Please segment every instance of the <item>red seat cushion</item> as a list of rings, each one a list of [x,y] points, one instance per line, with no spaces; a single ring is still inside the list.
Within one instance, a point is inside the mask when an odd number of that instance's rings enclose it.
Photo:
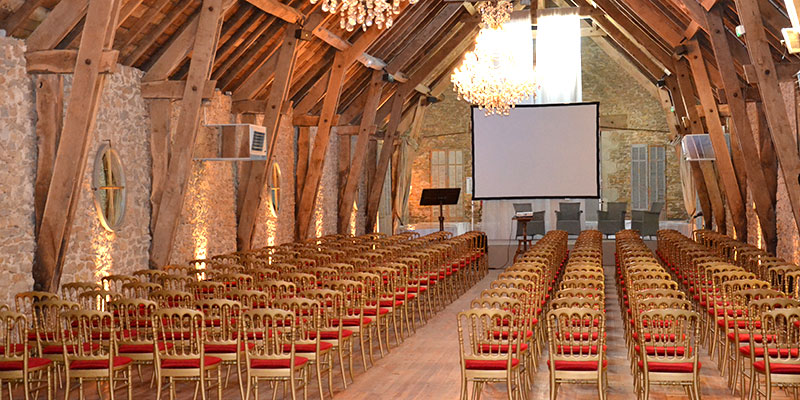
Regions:
[[[797,349],[790,349],[780,349],[780,356],[785,358],[789,356],[793,357],[797,357],[800,355],[800,351]],[[755,357],[763,357],[764,353],[764,346],[758,346],[754,348],[754,353]],[[750,354],[750,346],[743,346],[739,348],[741,354],[749,356]],[[769,351],[770,356],[774,357],[778,357],[779,350],[775,348],[770,348]]]
[[[647,355],[656,355],[656,353],[661,356],[668,355],[676,355],[683,356],[685,353],[685,348],[682,346],[675,347],[673,346],[646,346],[645,348]],[[636,352],[640,352],[640,345],[634,346]]]
[[[95,369],[109,369],[109,359],[101,359],[99,360],[76,360],[70,363],[70,369],[82,370]],[[122,356],[117,356],[112,359],[114,369],[115,368],[120,367],[130,364],[133,360],[131,358]]]
[[[302,353],[312,353],[316,351],[316,345],[312,343],[305,344],[295,344],[295,352]],[[332,348],[333,346],[332,344],[327,342],[321,341],[320,344],[320,351],[324,351]],[[291,352],[291,344],[283,344],[283,352]]]
[[[139,354],[144,353],[153,353],[153,344],[124,344],[119,346],[119,353],[135,353]],[[170,349],[174,347],[174,343],[167,343],[161,342],[157,345],[159,346],[159,351],[164,351],[169,348]]]
[[[192,358],[190,359],[163,359],[161,362],[161,368],[170,369],[179,369],[200,368],[200,358]],[[204,364],[206,367],[215,365],[221,362],[221,358],[210,356],[204,356]]]
[[[412,292],[414,291],[410,291],[408,294],[402,293],[397,293],[395,297],[396,300],[404,300],[409,299],[407,300],[412,300],[417,296]]]
[[[781,374],[800,374],[800,364],[791,364],[770,362],[770,373]],[[754,368],[759,371],[765,372],[765,361],[761,360],[753,363]]]
[[[650,362],[649,362],[648,363],[648,368],[650,372],[661,372],[684,373],[689,373],[693,372],[693,365],[691,362],[681,363]],[[638,361],[638,368],[644,368],[643,361]],[[699,361],[697,366],[699,371],[701,364]]]
[[[507,360],[484,360],[466,359],[465,362],[465,369],[472,370],[505,370],[508,364]],[[512,358],[511,363],[512,367],[516,367],[519,363],[519,359],[515,358]]]
[[[378,313],[377,308],[371,307],[369,308],[365,308],[364,311],[364,315],[373,316],[374,316]],[[389,313],[391,309],[385,308],[380,308],[380,315],[384,315]],[[364,323],[368,323],[366,317]]]
[[[44,354],[59,354],[63,352],[63,348],[62,345],[50,345],[43,347],[42,352]],[[84,343],[83,346],[84,351],[88,352],[91,351],[97,351],[101,346],[97,343],[92,344],[88,343]],[[67,353],[72,354],[75,350],[73,345],[67,345]]]
[[[738,340],[740,342],[749,342],[750,338],[750,333],[740,333]],[[760,334],[755,334],[753,337],[753,341],[760,343],[763,341],[763,336]],[[735,332],[729,332],[727,335],[728,339],[732,341],[735,339]],[[774,335],[768,336],[768,340],[774,339]]]
[[[356,327],[360,326],[362,318],[355,317],[353,318],[346,318],[342,320],[342,326]],[[363,317],[363,324],[366,325],[372,322],[372,319],[368,317]],[[331,321],[334,324],[338,324],[340,320],[335,319]]]
[[[13,347],[13,353],[16,354],[24,352],[28,345],[20,343],[19,344],[15,344]],[[5,346],[1,345],[0,345],[0,353],[4,355],[6,350]]]
[[[508,336],[508,331],[494,331],[493,334],[494,338],[499,338],[502,333],[502,338],[507,338]],[[527,330],[526,333],[526,338],[529,338],[533,336],[533,331],[531,330]],[[512,333],[512,337],[516,339],[519,334],[519,331],[513,331]]]
[[[380,300],[380,307],[396,307],[401,306],[403,305],[403,301],[399,301],[404,299],[404,297],[400,297],[399,299],[394,300],[388,299]]]
[[[598,368],[598,361],[555,361],[555,370],[562,371],[596,371]],[[603,368],[607,367],[608,361],[603,359]],[[548,367],[550,367],[550,360],[547,360]]]
[[[509,345],[505,344],[504,345],[492,344],[481,344],[481,351],[484,353],[497,353],[499,348],[499,353],[507,353],[508,351]],[[521,343],[520,348],[520,352],[526,352],[529,346],[525,343]],[[512,352],[517,352],[517,347],[516,343],[511,345]]]
[[[284,359],[252,359],[250,366],[251,368],[268,369],[291,368],[291,358],[286,358]],[[295,367],[303,365],[308,362],[308,358],[296,356],[294,360]]]
[[[571,346],[561,345],[558,348],[558,354],[597,354],[597,345],[587,346],[579,346],[575,345]],[[603,347],[603,351],[606,351],[607,347],[605,344]]]
[[[23,361],[21,360],[19,361],[6,361],[0,362],[0,371],[21,371],[23,368]],[[52,360],[43,358],[28,358],[28,367],[29,369],[41,367],[52,363]]]
[[[338,331],[321,331],[320,336],[320,340],[336,340],[339,338]],[[353,331],[345,329],[342,329],[342,337],[345,338],[349,337],[353,335]],[[316,338],[316,332],[308,332],[309,338],[313,339]]]
[[[734,328],[734,324],[738,324],[739,329],[743,329],[748,328],[748,325],[753,325],[757,329],[761,329],[761,321],[759,320],[752,321],[742,320],[729,320],[727,325],[729,329]],[[725,326],[725,319],[717,319],[717,325],[721,328]]]
[[[205,353],[236,353],[237,344],[219,344],[207,343],[203,345]],[[251,349],[255,347],[255,343],[251,342],[247,342],[247,348]],[[246,343],[242,342],[239,347],[240,351],[245,351],[245,344]]]

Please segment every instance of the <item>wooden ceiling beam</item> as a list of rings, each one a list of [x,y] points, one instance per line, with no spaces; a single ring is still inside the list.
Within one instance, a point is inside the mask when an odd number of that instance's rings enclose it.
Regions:
[[[12,14],[0,22],[0,28],[5,29],[9,36],[16,36],[32,14],[44,3],[44,0],[29,0],[23,2],[21,6]]]
[[[302,25],[304,15],[300,11],[277,0],[245,0],[249,3],[258,8],[266,13],[273,15],[285,21],[290,24],[297,24]]]
[[[253,245],[253,240],[258,209],[262,201],[263,188],[267,181],[268,171],[271,167],[278,136],[280,132],[279,128],[283,109],[287,105],[289,88],[295,68],[297,48],[297,41],[296,32],[300,27],[294,24],[289,24],[284,31],[278,53],[278,60],[276,66],[274,83],[265,106],[263,124],[267,130],[268,149],[266,160],[252,163],[249,170],[247,182],[240,187],[241,207],[237,212],[238,221],[237,230],[237,249],[242,250],[250,249]]]
[[[756,2],[735,0],[741,22],[746,31],[745,40],[749,55],[755,66],[755,70],[758,81],[758,87],[761,94],[764,111],[766,115],[769,129],[783,175],[796,225],[800,228],[800,171],[800,161],[795,140],[786,110],[786,106],[777,77],[775,65],[766,35],[761,12]]]
[[[57,74],[73,74],[74,72],[78,54],[78,50],[40,50],[25,53],[27,73],[32,74],[54,73]],[[100,60],[99,73],[105,74],[117,72],[117,60],[119,52],[115,50],[105,50],[101,55]]]
[[[728,39],[723,23],[721,10],[717,7],[706,14],[709,35],[726,93],[727,103],[730,109],[732,126],[731,137],[737,139],[739,146],[732,146],[732,151],[739,154],[746,172],[746,179],[750,186],[756,212],[768,250],[774,254],[777,247],[777,230],[775,208],[776,199],[770,196],[769,191],[759,189],[767,187],[767,181],[759,156],[758,145],[754,136],[747,112],[741,84],[736,73]],[[742,194],[745,199],[747,191],[743,189]]]
[[[350,224],[352,204],[354,203],[356,195],[366,159],[367,147],[371,132],[374,132],[375,123],[375,119],[381,94],[384,84],[381,71],[372,71],[371,78],[367,91],[367,98],[363,110],[361,122],[358,131],[358,135],[354,151],[354,156],[350,164],[350,168],[344,182],[339,184],[344,187],[342,193],[342,197],[339,202],[338,209],[338,233],[348,233]]]
[[[84,175],[98,107],[106,75],[99,73],[100,60],[104,51],[111,49],[118,18],[121,0],[92,0],[86,4],[87,28],[80,42],[73,80],[55,160],[39,229],[33,269],[34,289],[55,292],[58,288],[70,238],[71,227],[84,183]],[[37,39],[35,49],[41,49],[56,42],[59,32],[52,35],[42,35]],[[45,19],[56,18],[44,25],[51,27],[56,20],[62,21],[64,14],[58,13]],[[55,7],[77,5],[69,1],[62,1]],[[66,19],[74,22],[75,17]]]
[[[445,5],[436,16],[432,19],[424,26],[415,32],[415,36],[406,42],[403,49],[397,56],[393,57],[386,67],[387,73],[394,75],[402,70],[407,64],[412,59],[436,36],[438,32],[448,25],[448,21],[452,20],[460,11],[461,5],[457,3]]]
[[[152,23],[152,21],[172,2],[166,1],[157,3],[155,6],[150,7],[137,21],[134,25],[123,34],[117,35],[114,47],[124,52],[125,49],[132,44],[133,40],[141,33],[143,29]]]
[[[164,80],[169,78],[171,74],[189,54],[192,50],[194,43],[194,39],[197,32],[199,21],[199,13],[195,13],[181,28],[181,29],[172,39],[168,45],[160,55],[151,65],[143,77],[142,81]]]
[[[195,2],[192,0],[185,0],[185,2],[175,6],[161,21],[156,27],[146,33],[141,41],[137,43],[133,50],[125,57],[124,62],[125,65],[135,66],[139,59],[147,52],[149,48],[153,46],[166,29],[171,26],[178,17],[184,13],[187,8]]]
[[[89,0],[62,0],[56,5],[26,40],[27,50],[29,51],[46,50],[55,48],[79,22],[86,14]]]
[[[169,263],[175,236],[179,223],[185,194],[192,168],[192,157],[200,120],[203,92],[200,88],[204,87],[209,78],[224,15],[223,0],[203,0],[199,13],[196,27],[193,31],[192,58],[184,90],[167,172],[167,177],[161,199],[154,199],[158,205],[158,213],[153,220],[154,225],[151,229],[153,236],[150,257],[150,266],[159,268]]]
[[[620,0],[619,2],[625,4],[631,11],[642,19],[650,28],[673,48],[679,45],[683,40],[682,32],[685,30],[678,26],[669,18],[652,2],[648,0]]]

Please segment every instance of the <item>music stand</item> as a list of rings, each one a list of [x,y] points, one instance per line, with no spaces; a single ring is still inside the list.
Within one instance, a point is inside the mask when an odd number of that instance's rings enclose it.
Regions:
[[[439,223],[440,231],[444,231],[444,226],[443,205],[454,205],[458,203],[461,188],[438,188],[436,189],[423,189],[420,200],[420,206],[434,206],[438,205],[440,210]]]

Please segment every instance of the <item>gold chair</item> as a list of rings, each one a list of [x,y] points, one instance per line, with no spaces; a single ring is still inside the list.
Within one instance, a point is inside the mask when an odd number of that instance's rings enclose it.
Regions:
[[[345,302],[344,293],[335,290],[327,289],[313,289],[315,290],[304,291],[301,295],[309,299],[314,300],[321,306],[321,313],[318,334],[311,337],[319,336],[321,341],[329,343],[333,346],[331,349],[337,353],[344,387],[347,388],[347,380],[345,374],[345,367],[344,358],[346,354],[348,358],[349,371],[350,379],[353,380],[353,350],[352,337],[354,333],[350,328],[344,329],[343,317],[341,318]]]
[[[284,394],[288,383],[292,399],[296,400],[297,380],[307,398],[308,358],[296,355],[295,341],[298,318],[293,312],[274,309],[247,310],[243,315],[243,327],[240,335],[247,349],[245,355],[247,390],[244,398],[249,399],[250,393],[254,392],[256,400],[258,399],[258,381],[274,382],[273,389],[277,395],[278,382],[284,383]]]
[[[52,360],[45,358],[38,358],[30,357],[28,334],[28,323],[26,317],[20,313],[5,310],[0,312],[0,363],[0,398],[2,398],[3,384],[9,384],[9,398],[11,398],[11,383],[17,384],[21,383],[25,400],[29,400],[31,392],[37,399],[40,390],[46,390],[48,400],[52,400],[53,396],[52,376],[53,364]],[[41,378],[41,372],[46,373],[46,380]],[[31,383],[40,384],[35,387],[31,387]]]
[[[597,384],[599,399],[605,399],[607,384],[607,360],[605,356],[605,318],[603,312],[585,308],[563,308],[549,311],[547,315],[547,323],[549,350],[548,366],[550,370],[550,399],[556,399],[559,385],[563,383],[588,383]]]
[[[169,380],[170,399],[175,400],[175,380],[197,381],[195,392],[199,389],[204,400],[211,381],[212,372],[216,372],[217,380],[216,384],[218,399],[222,400],[222,375],[220,358],[206,355],[204,350],[205,324],[203,315],[200,311],[182,308],[158,309],[152,316],[152,335],[155,340],[173,344],[156,349],[154,361],[156,366],[157,400],[161,398],[163,382],[165,378]]]
[[[154,358],[154,344],[159,347],[172,346],[162,341],[154,341],[152,334],[152,316],[158,305],[153,301],[138,298],[134,299],[122,299],[111,301],[110,307],[115,317],[117,338],[116,342],[116,354],[130,358],[137,369],[141,380],[142,377],[142,365],[152,365]]]
[[[461,383],[461,399],[467,399],[469,382],[473,383],[473,398],[479,399],[484,384],[492,382],[506,382],[509,400],[521,397],[521,391],[524,386],[520,369],[520,358],[514,356],[521,347],[521,335],[487,335],[487,332],[492,332],[498,329],[497,321],[510,320],[515,318],[512,312],[493,308],[478,308],[461,312],[457,315],[460,355]]]
[[[763,359],[753,362],[753,374],[750,387],[750,397],[763,395],[769,400],[772,396],[772,386],[779,386],[785,389],[791,387],[796,395],[799,385],[800,387],[800,309],[796,308],[776,309],[762,313],[763,333],[769,340],[762,340]],[[764,378],[764,391],[761,390],[761,378]]]
[[[61,317],[64,321],[62,325],[72,327],[64,332],[63,339],[63,351],[65,362],[65,399],[69,398],[71,379],[78,379],[78,387],[80,398],[84,398],[83,389],[84,380],[109,381],[109,397],[113,400],[117,382],[125,382],[128,400],[132,400],[131,358],[115,355],[116,334],[113,324],[113,315],[109,312],[93,310],[91,311],[79,310],[65,312]],[[110,346],[104,346],[104,340],[110,340]],[[109,331],[108,339],[104,338]]]
[[[202,300],[195,303],[195,308],[203,313],[205,326],[204,332],[205,336],[203,342],[204,354],[218,358],[222,360],[222,365],[228,365],[225,382],[227,388],[231,367],[235,369],[239,386],[240,396],[244,398],[244,391],[241,367],[242,356],[246,350],[243,343],[238,341],[240,319],[244,310],[242,304],[233,300],[211,299],[213,300]]]

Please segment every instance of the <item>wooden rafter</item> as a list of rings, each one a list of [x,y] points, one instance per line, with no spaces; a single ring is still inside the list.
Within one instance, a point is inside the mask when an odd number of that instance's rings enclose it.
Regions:
[[[109,49],[113,43],[121,0],[91,0],[86,12],[87,28],[81,38],[71,90],[49,186],[39,229],[33,274],[35,290],[55,291],[59,286],[62,268],[69,241],[71,226],[79,199],[98,106],[105,78],[99,69],[103,51]],[[55,34],[38,36],[37,43],[33,48],[39,50],[47,49],[40,46],[55,45],[60,32]],[[45,21],[37,28],[58,26],[64,17],[63,13],[51,13]],[[55,7],[64,6],[69,7],[70,1],[64,1]]]
[[[275,75],[275,80],[264,110],[264,120],[263,124],[267,129],[269,143],[267,160],[263,162],[254,162],[250,168],[248,180],[244,190],[240,190],[240,194],[243,198],[238,214],[237,237],[237,248],[243,250],[251,248],[255,229],[256,215],[260,204],[269,166],[273,157],[275,146],[278,141],[280,119],[282,111],[288,99],[288,90],[292,79],[296,57],[297,41],[295,33],[299,27],[295,25],[288,25],[282,38]]]
[[[161,198],[157,200],[159,207],[155,225],[151,228],[153,236],[150,259],[151,266],[158,267],[164,266],[169,262],[175,235],[179,222],[185,194],[192,168],[192,155],[199,125],[199,119],[202,102],[203,87],[208,80],[222,23],[223,0],[203,0],[200,10],[196,29],[193,37],[192,58],[181,104],[181,108],[177,122],[174,140],[167,170],[167,178]]]

